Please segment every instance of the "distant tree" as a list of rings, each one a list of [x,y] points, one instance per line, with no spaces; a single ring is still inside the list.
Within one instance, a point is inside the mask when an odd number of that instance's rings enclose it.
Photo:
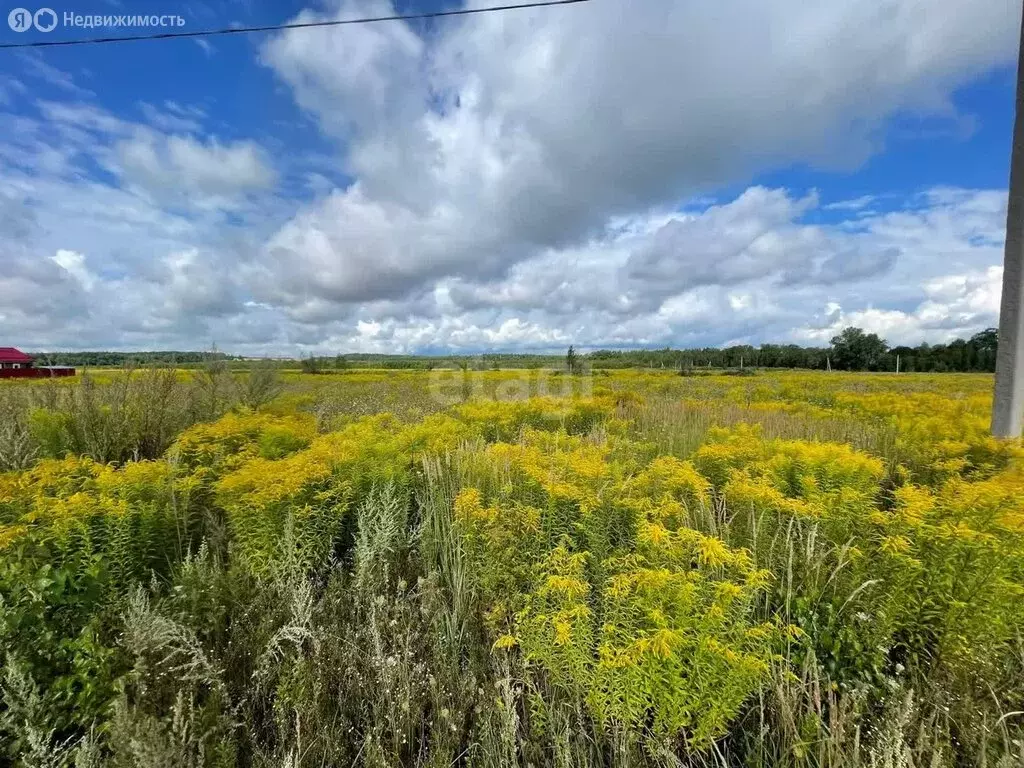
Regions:
[[[318,358],[311,356],[302,358],[300,362],[300,367],[303,373],[317,374],[321,373],[321,364]]]
[[[988,328],[971,337],[968,343],[973,350],[973,366],[976,370],[989,371],[994,371],[998,344],[998,332],[996,328]]]
[[[573,346],[570,346],[566,355],[566,366],[567,370],[570,374],[574,374],[577,372],[579,365],[579,357]]]
[[[200,394],[197,401],[204,410],[203,417],[209,420],[216,418],[228,407],[228,400],[232,383],[227,360],[222,354],[218,353],[215,344],[205,356],[202,367],[197,371],[193,381]]]
[[[342,355],[338,354],[335,359],[335,369],[339,370],[343,370],[347,368],[348,364],[346,358]]]
[[[272,401],[281,391],[282,385],[276,366],[270,362],[265,361],[252,364],[248,373],[236,378],[236,383],[239,401],[246,407],[256,410]]]
[[[862,329],[854,327],[847,327],[838,335],[831,339],[832,356],[832,363],[837,368],[848,370],[869,370],[876,369],[881,359],[888,349],[888,344],[875,333],[867,334]]]
[[[996,352],[998,341],[998,329],[990,327],[972,336],[969,343],[973,344],[977,348],[979,352],[994,353]]]

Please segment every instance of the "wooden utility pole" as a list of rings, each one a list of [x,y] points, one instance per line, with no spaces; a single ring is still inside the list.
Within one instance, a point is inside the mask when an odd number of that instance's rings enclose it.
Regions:
[[[1012,144],[1002,290],[991,431],[996,437],[1011,438],[1020,437],[1024,415],[1024,20],[1022,23],[1017,78],[1016,107]]]

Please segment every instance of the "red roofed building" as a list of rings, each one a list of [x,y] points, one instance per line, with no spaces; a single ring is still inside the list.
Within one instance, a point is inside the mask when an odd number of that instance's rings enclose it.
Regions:
[[[69,367],[55,366],[36,368],[32,357],[15,348],[9,347],[0,347],[0,378],[30,378],[68,376],[74,375],[76,369]]]
[[[32,366],[33,359],[19,350],[11,347],[0,347],[0,369],[19,369]]]

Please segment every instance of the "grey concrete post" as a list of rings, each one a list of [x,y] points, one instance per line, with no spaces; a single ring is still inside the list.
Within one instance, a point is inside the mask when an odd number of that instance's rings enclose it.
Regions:
[[[994,396],[991,429],[994,436],[1006,438],[1020,437],[1024,417],[1024,22],[1022,22],[1021,47],[1019,54],[1015,122],[1013,134],[1003,277]]]

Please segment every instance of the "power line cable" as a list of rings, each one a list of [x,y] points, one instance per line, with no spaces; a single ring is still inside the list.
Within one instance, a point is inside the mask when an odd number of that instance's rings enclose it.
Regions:
[[[420,20],[524,9],[585,3],[591,0],[538,0],[534,2],[413,14],[406,14],[325,21],[293,23],[260,26],[238,27],[182,32],[167,32],[148,35],[92,38],[69,40],[51,40],[0,44],[0,49],[31,48],[75,46],[135,41],[201,37],[338,26],[405,20]]]

